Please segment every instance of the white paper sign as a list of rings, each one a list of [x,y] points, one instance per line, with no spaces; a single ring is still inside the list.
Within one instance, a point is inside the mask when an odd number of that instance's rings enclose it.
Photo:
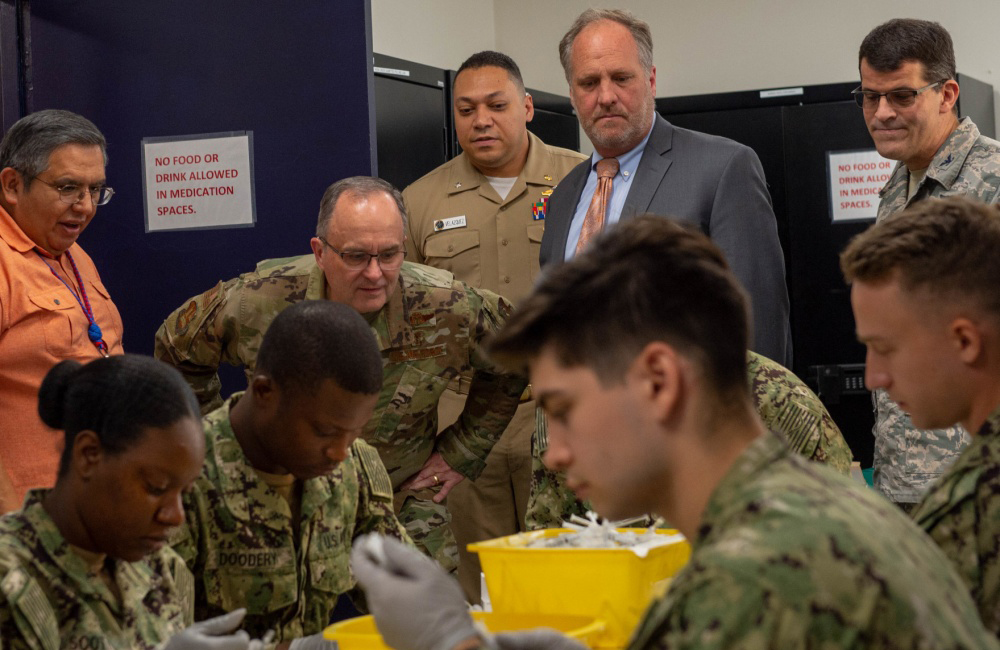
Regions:
[[[880,156],[875,149],[840,152],[828,152],[828,165],[831,214],[833,222],[875,219],[879,202],[879,191],[889,179],[896,163]]]
[[[255,222],[252,152],[252,132],[243,132],[186,136],[175,138],[146,138],[142,140],[146,232],[191,229],[252,226]]]

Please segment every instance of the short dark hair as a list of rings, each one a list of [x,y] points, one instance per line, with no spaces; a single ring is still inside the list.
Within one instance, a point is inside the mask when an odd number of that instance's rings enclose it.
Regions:
[[[696,361],[717,397],[749,396],[746,365],[749,319],[747,298],[720,251],[706,236],[663,217],[648,215],[623,222],[591,242],[582,254],[545,273],[531,294],[517,308],[491,344],[491,354],[507,367],[520,368],[548,347],[564,365],[590,367],[605,385],[620,382],[637,354],[652,341],[664,341]]]
[[[886,73],[896,71],[905,61],[916,61],[924,65],[925,82],[931,83],[942,80],[954,79],[956,75],[956,66],[953,45],[950,34],[939,23],[922,20],[897,18],[884,23],[873,29],[864,39],[859,49],[859,68],[863,59],[876,71]]]
[[[35,177],[47,169],[52,152],[60,146],[71,144],[100,147],[105,166],[107,162],[107,147],[105,137],[93,123],[79,115],[65,110],[47,109],[30,114],[17,121],[7,132],[0,143],[0,169],[11,167],[24,176],[24,184],[27,189]]]
[[[326,300],[301,301],[282,311],[273,319],[264,336],[257,357],[255,371],[266,373],[284,390],[314,396],[324,381],[330,379],[346,391],[370,395],[379,393],[382,386],[382,367],[381,354],[373,332],[364,319],[357,311],[347,305]]]
[[[126,354],[96,359],[84,365],[73,360],[65,360],[52,367],[43,379],[39,392],[38,412],[43,422],[52,428],[64,430],[65,444],[59,467],[59,477],[67,473],[72,457],[74,440],[79,431],[90,430],[96,433],[104,450],[112,455],[123,452],[141,440],[147,428],[165,428],[184,418],[200,419],[199,406],[191,388],[174,368],[152,358],[139,355]]]
[[[573,42],[583,29],[594,23],[604,20],[618,23],[628,29],[636,44],[640,63],[645,73],[649,74],[652,70],[653,64],[653,43],[650,27],[647,23],[635,17],[631,12],[621,9],[598,9],[590,8],[580,14],[560,41],[558,47],[560,60],[567,81],[572,83],[571,76],[572,54]]]
[[[325,237],[335,207],[339,199],[343,194],[348,193],[364,198],[382,192],[390,196],[394,201],[400,213],[404,230],[407,223],[407,213],[401,193],[390,183],[379,178],[367,176],[355,176],[342,179],[334,183],[327,188],[321,200],[316,233],[316,237]]]
[[[515,61],[508,55],[495,51],[487,50],[473,54],[464,61],[459,68],[454,78],[456,80],[461,73],[466,70],[473,70],[485,67],[497,67],[506,71],[509,77],[515,84],[519,90],[524,91],[524,84],[521,72]]]
[[[846,281],[876,284],[888,280],[895,274],[903,288],[908,291],[926,290],[934,297],[972,299],[978,307],[995,317],[1000,316],[1000,208],[959,197],[929,199],[921,201],[873,226],[853,239],[841,255],[840,264]]]

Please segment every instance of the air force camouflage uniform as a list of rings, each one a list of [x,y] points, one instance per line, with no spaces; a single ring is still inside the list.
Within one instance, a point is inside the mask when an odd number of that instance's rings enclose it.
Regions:
[[[951,561],[970,591],[985,625],[994,634],[1000,636],[1000,406],[992,413],[960,457],[930,489],[913,513],[914,522],[929,534]]]
[[[763,435],[741,454],[710,496],[693,543],[690,561],[673,579],[667,593],[651,605],[629,644],[630,650],[677,648],[767,650],[774,648],[881,649],[933,648],[938,650],[996,648],[998,643],[985,631],[963,585],[938,548],[899,511],[875,493],[834,472],[794,454],[774,436]]]
[[[364,533],[378,533],[410,541],[392,511],[392,488],[386,471],[373,447],[360,440],[353,442],[350,455],[330,474],[302,481],[298,535],[293,532],[289,502],[260,479],[246,457],[230,425],[229,411],[243,393],[237,393],[218,409],[205,417],[206,457],[202,473],[184,499],[186,523],[174,533],[171,543],[197,578],[195,590],[195,619],[204,620],[244,606],[248,610],[242,626],[256,639],[273,628],[279,641],[320,633],[327,625],[339,595],[356,586],[348,564],[353,540]]]
[[[891,500],[901,504],[915,504],[933,483],[969,443],[969,435],[960,425],[942,430],[922,430],[914,428],[908,416],[881,389],[872,394],[876,413],[873,486]],[[881,221],[914,203],[929,198],[962,196],[988,204],[996,204],[1000,199],[1000,143],[982,135],[970,118],[964,118],[935,155],[912,198],[907,198],[910,174],[904,163],[897,164],[890,179],[881,190],[877,221]]]
[[[0,647],[37,650],[101,650],[152,649],[190,625],[193,579],[185,565],[170,548],[163,548],[136,562],[113,560],[113,579],[121,596],[120,600],[82,557],[73,552],[41,504],[47,490],[33,490],[28,493],[22,509],[0,518]]]
[[[849,473],[852,460],[852,454],[839,429],[818,397],[788,369],[754,352],[748,352],[748,375],[753,399],[759,415],[768,429],[781,435],[791,449],[807,459],[826,464],[845,475]],[[528,506],[527,524],[530,529],[558,527],[564,519],[573,514],[583,515],[589,508],[589,504],[577,500],[565,482],[565,474],[547,469],[541,459],[547,447],[546,429],[543,416],[539,410],[538,434],[533,451],[533,471],[532,490]]]
[[[499,329],[509,313],[509,303],[490,291],[474,289],[454,279],[450,272],[404,262],[399,275],[399,285],[385,306],[369,318],[383,357],[383,384],[373,417],[366,426],[363,438],[376,448],[392,480],[397,516],[415,543],[449,571],[458,564],[446,506],[432,502],[436,489],[400,492],[398,486],[418,471],[433,452],[439,452],[453,469],[472,479],[481,473],[487,455],[515,412],[527,379],[499,372],[485,357],[484,339]],[[277,313],[301,300],[326,298],[326,278],[311,255],[260,262],[256,270],[224,283],[192,299],[169,316],[156,334],[155,356],[179,369],[194,389],[203,407],[221,404],[217,369],[221,362],[245,366],[250,378],[264,332]],[[437,435],[437,403],[448,382],[463,373],[473,376],[466,408],[458,422]]]

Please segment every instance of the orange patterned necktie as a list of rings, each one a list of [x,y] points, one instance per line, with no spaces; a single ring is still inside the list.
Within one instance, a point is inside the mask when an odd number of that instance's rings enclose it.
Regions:
[[[576,254],[580,253],[592,237],[600,233],[603,227],[608,204],[612,194],[612,182],[619,169],[619,161],[615,158],[606,158],[597,162],[596,169],[598,179],[596,188],[591,202],[586,214],[576,248]]]

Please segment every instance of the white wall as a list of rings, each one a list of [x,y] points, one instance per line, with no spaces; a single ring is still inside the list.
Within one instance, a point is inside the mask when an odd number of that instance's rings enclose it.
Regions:
[[[466,57],[478,51],[496,48],[493,0],[371,0],[372,14],[373,48],[374,52],[446,69],[456,69]]]
[[[654,60],[658,75],[657,96],[684,95],[858,80],[856,59],[859,43],[871,28],[892,17],[913,17],[938,21],[953,34],[958,71],[991,84],[1000,92],[1000,47],[996,31],[1000,23],[999,0],[968,0],[958,3],[927,0],[620,0],[604,5],[626,8],[651,24],[654,40]],[[527,86],[566,95],[567,89],[557,55],[557,42],[579,12],[598,3],[591,0],[372,0],[374,45],[377,52],[452,69],[474,51],[493,48],[510,54],[521,66]],[[995,93],[995,105],[1000,116],[1000,93]]]

